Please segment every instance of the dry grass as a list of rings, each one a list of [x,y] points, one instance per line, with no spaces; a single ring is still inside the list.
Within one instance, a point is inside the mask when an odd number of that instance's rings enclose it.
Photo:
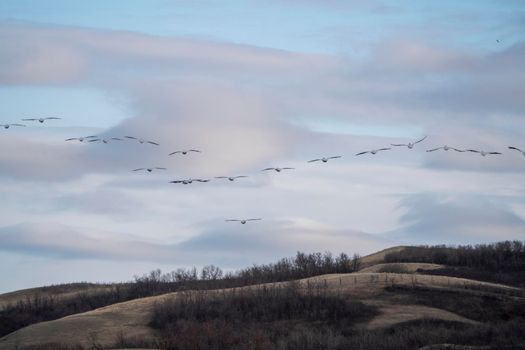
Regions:
[[[362,257],[361,258],[361,269],[362,269],[378,264],[384,263],[385,256],[390,253],[394,252],[398,252],[406,248],[406,246],[398,246],[394,247],[388,248],[372,254]]]
[[[67,284],[56,286],[43,287],[27,289],[1,294],[0,295],[0,309],[1,309],[10,304],[15,304],[19,301],[23,301],[28,299],[32,299],[38,296],[43,297],[48,297],[63,298],[65,299],[74,297],[82,293],[97,293],[111,290],[112,286],[111,285],[80,283],[76,283],[74,284]]]
[[[104,346],[115,343],[116,334],[121,334],[125,337],[136,337],[148,340],[156,338],[158,334],[148,326],[155,303],[170,298],[177,297],[177,292],[163,295],[139,299],[112,305],[88,312],[70,316],[57,320],[32,325],[10,334],[0,340],[0,349],[11,349],[18,345],[26,345],[69,341],[89,346],[95,341]],[[428,286],[468,291],[489,289],[491,293],[500,293],[519,292],[519,289],[502,285],[458,278],[442,276],[363,272],[352,274],[331,274],[305,279],[299,282],[304,285],[317,284],[335,292],[351,294],[370,303],[377,303],[383,314],[372,320],[366,327],[374,328],[388,326],[400,322],[428,317],[436,319],[451,320],[463,322],[474,322],[450,312],[438,309],[423,306],[409,305],[397,306],[384,301],[373,301],[382,295],[384,287],[395,285],[407,285]],[[228,292],[228,289],[214,292]],[[285,283],[277,283],[273,285],[282,285]],[[237,288],[238,292],[244,288]]]
[[[403,273],[416,273],[418,269],[430,270],[434,270],[446,267],[445,265],[426,263],[381,263],[383,264],[378,264],[361,269],[358,273],[362,273],[373,272],[375,273],[382,272],[389,269],[396,270],[396,269],[403,270]]]

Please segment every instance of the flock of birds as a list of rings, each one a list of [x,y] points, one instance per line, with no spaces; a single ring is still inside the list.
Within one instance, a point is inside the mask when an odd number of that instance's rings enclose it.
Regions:
[[[93,142],[101,142],[105,144],[115,141],[131,140],[143,144],[147,144],[159,146],[159,143],[134,136],[114,137],[105,138],[95,135],[84,136],[69,138],[64,141]],[[411,149],[428,138],[426,136],[416,141],[407,143],[391,144],[392,147],[386,147],[359,152],[354,156],[359,156],[367,154],[375,155],[380,152],[391,150],[394,147],[407,147],[407,149]],[[501,152],[471,149],[461,149],[445,145],[443,146],[426,150],[426,152],[434,152],[439,150],[461,152],[459,153],[468,152],[477,153],[484,157],[488,155],[501,155]],[[171,181],[168,183],[188,185],[197,182],[206,183],[212,179],[190,178],[188,179],[182,179]],[[308,163],[320,162],[325,163],[331,160],[342,158],[342,155],[337,155],[307,160]],[[25,121],[43,123],[50,120],[59,120],[59,117],[42,117],[38,118],[26,118],[21,121]],[[193,153],[201,153],[201,151],[196,149],[187,149],[183,150],[179,150],[169,153],[169,156],[179,154],[184,156]],[[149,173],[160,170],[168,170],[164,167],[150,167],[148,168],[138,168],[131,171],[136,172],[143,171]],[[260,171],[274,171],[278,173],[287,170],[293,170],[296,168],[290,167],[268,167]],[[249,218],[245,219],[227,219],[226,222],[239,222],[242,224],[253,221],[259,221],[263,218]],[[241,178],[247,178],[247,175],[237,175],[235,176],[219,176],[214,179],[224,179],[232,182]],[[9,124],[0,124],[4,129],[8,129],[12,127],[25,127],[26,125],[18,123],[13,123]],[[525,150],[512,146],[508,146],[508,149],[519,152],[525,157]]]

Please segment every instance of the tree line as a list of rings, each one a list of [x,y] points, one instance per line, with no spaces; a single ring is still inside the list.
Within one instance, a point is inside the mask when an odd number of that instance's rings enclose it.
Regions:
[[[77,313],[85,312],[112,304],[129,300],[172,292],[192,290],[207,290],[240,287],[255,284],[277,282],[299,279],[329,273],[348,273],[358,270],[360,265],[360,257],[355,253],[351,259],[345,252],[334,257],[330,252],[320,253],[309,253],[298,252],[294,257],[280,259],[275,263],[256,265],[235,271],[224,272],[221,268],[214,265],[208,265],[199,270],[195,267],[185,269],[181,268],[164,274],[159,268],[141,276],[135,276],[132,282],[114,284],[102,291],[94,292],[87,290],[72,297],[62,298],[46,295],[36,295],[7,306],[0,310],[0,337],[31,324],[56,319]]]

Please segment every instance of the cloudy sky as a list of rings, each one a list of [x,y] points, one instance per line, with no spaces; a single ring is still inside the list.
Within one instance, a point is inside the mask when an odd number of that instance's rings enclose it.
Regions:
[[[525,5],[522,0],[425,1],[337,0],[234,0],[230,1],[104,0],[82,2],[63,0],[5,0],[0,3],[0,123],[16,123],[26,117],[57,116],[63,119],[0,130],[0,292],[54,283],[77,281],[124,281],[158,267],[164,270],[212,263],[228,269],[272,261],[302,251],[327,251],[365,254],[397,244],[463,244],[525,238],[525,157],[507,146],[525,147]],[[66,138],[96,134],[107,138],[131,135],[158,142],[160,146],[129,141],[102,143],[64,142]],[[416,140],[427,134],[428,138],[411,150],[401,147],[375,155],[353,156],[360,151]],[[226,175],[250,175],[234,182],[220,180],[183,186],[167,182],[190,177],[208,178]],[[445,145],[503,152],[500,156],[425,150]],[[242,225],[224,219],[260,216],[264,220]],[[344,156],[328,163],[306,163],[309,159],[333,155]],[[168,156],[173,150],[199,148],[200,154]],[[262,173],[261,169],[274,166],[297,168],[281,173]],[[157,173],[132,172],[136,167],[167,167]]]

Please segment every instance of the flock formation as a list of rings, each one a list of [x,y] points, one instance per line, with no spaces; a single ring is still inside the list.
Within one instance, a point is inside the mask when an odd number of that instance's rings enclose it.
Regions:
[[[122,142],[126,140],[135,141],[141,144],[147,144],[157,146],[161,145],[156,142],[138,137],[133,136],[113,137],[106,138],[95,135],[74,137],[64,140],[67,142],[71,141],[86,142],[90,143],[99,142],[106,144],[116,141]],[[418,144],[426,140],[427,136],[416,141],[407,143],[390,144],[391,147],[385,147],[359,152],[354,156],[361,156],[366,154],[375,155],[380,152],[392,150],[395,147],[405,147],[411,150]],[[445,145],[440,147],[425,150],[426,152],[445,151],[451,151],[463,153],[466,152],[476,153],[484,157],[491,155],[501,155],[501,152],[472,149],[461,149]],[[193,178],[175,180],[168,182],[175,184],[189,185],[195,182],[204,183],[211,181],[211,179]],[[41,117],[37,118],[26,118],[21,121],[43,123],[50,120],[59,120],[59,117]],[[194,153],[201,153],[201,151],[196,149],[186,149],[182,150],[177,150],[168,154],[170,156],[178,154],[185,156]],[[326,163],[331,160],[342,158],[340,155],[317,158],[307,161],[307,163],[321,162]],[[130,170],[136,172],[142,171],[148,173],[156,171],[168,170],[164,167],[150,167],[148,168],[138,168]],[[296,168],[290,167],[270,167],[260,170],[264,172],[273,171],[279,173],[286,170],[293,170]],[[214,179],[222,179],[232,182],[238,179],[247,178],[247,175],[237,175],[235,176],[219,176]],[[227,219],[226,222],[239,222],[242,224],[253,221],[259,221],[263,218],[249,218],[245,219]],[[12,123],[8,124],[0,124],[4,129],[8,129],[12,127],[25,127],[26,125],[18,123]],[[508,149],[519,152],[525,157],[525,150],[512,146],[508,146]]]

